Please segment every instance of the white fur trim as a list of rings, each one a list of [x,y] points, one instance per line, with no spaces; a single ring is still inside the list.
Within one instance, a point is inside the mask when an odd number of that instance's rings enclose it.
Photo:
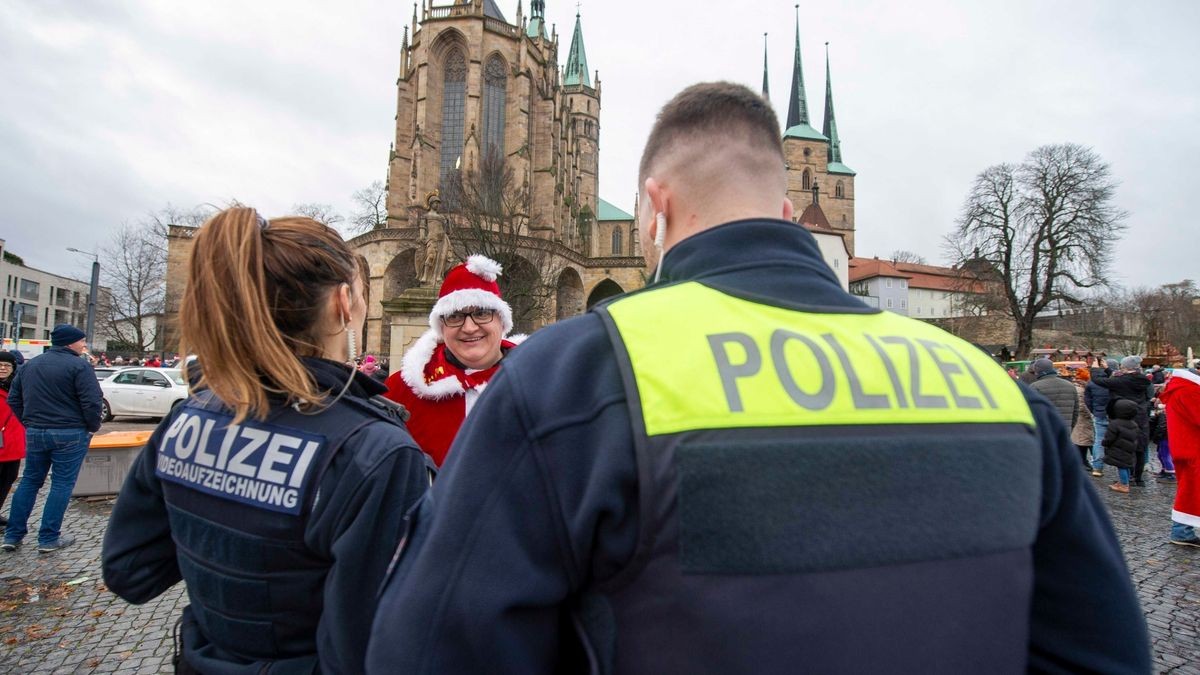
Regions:
[[[421,398],[432,400],[444,399],[463,393],[464,388],[459,380],[452,376],[429,383],[425,382],[424,369],[431,359],[436,348],[443,340],[431,330],[422,335],[409,349],[402,358],[401,375],[404,382]]]
[[[1172,374],[1172,378],[1178,377],[1200,386],[1200,376],[1198,376],[1185,369],[1175,369]]]
[[[467,270],[476,275],[490,282],[495,281],[502,273],[503,268],[498,262],[480,254],[475,254],[468,257],[466,264]]]
[[[1196,527],[1200,527],[1200,516],[1185,513],[1174,509],[1172,512],[1171,520],[1175,522]]]
[[[507,335],[513,329],[512,311],[510,306],[501,298],[497,295],[481,289],[462,289],[448,294],[439,299],[432,309],[429,318],[429,325],[440,341],[442,337],[442,324],[439,317],[470,307],[495,309],[498,313],[503,326],[502,335]]]

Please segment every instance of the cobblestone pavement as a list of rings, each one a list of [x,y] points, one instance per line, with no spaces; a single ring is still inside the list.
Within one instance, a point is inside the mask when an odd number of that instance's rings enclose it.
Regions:
[[[0,554],[0,673],[170,673],[171,630],[186,601],[182,583],[154,601],[140,607],[131,606],[107,591],[101,580],[99,561],[102,536],[113,499],[94,501],[74,500],[67,513],[65,530],[80,538],[75,545],[52,554],[37,554],[36,546],[28,544],[12,554]],[[1108,490],[1110,477],[1091,479],[1111,513],[1147,617],[1157,673],[1200,675],[1200,549],[1168,544],[1169,517],[1175,486],[1148,478],[1146,488],[1134,487],[1128,496]]]

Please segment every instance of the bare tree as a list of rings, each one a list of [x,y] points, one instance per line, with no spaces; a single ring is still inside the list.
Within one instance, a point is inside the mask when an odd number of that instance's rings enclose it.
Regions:
[[[528,236],[531,227],[536,227],[538,216],[532,212],[532,197],[528,188],[516,184],[513,171],[499,152],[485,152],[479,169],[453,173],[445,183],[444,206],[451,226],[448,233],[455,253],[460,259],[478,252],[501,263],[505,270],[499,281],[504,297],[513,308],[514,324],[519,330],[530,330],[534,322],[547,317],[555,296],[556,282],[564,264],[550,251],[551,243],[545,240]]]
[[[350,218],[350,228],[352,232],[361,233],[387,226],[387,190],[384,182],[376,180],[368,186],[355,192],[352,197],[355,206]]]
[[[292,210],[294,214],[307,217],[325,225],[337,229],[338,225],[346,220],[340,214],[336,213],[331,205],[316,203],[300,203],[293,205]]]
[[[914,252],[901,249],[891,252],[891,258],[894,262],[901,263],[907,263],[923,265],[928,264],[926,258]]]
[[[1125,213],[1112,203],[1116,185],[1107,164],[1090,148],[1074,144],[1046,145],[1031,152],[1020,165],[1002,164],[989,167],[978,175],[966,199],[956,230],[944,240],[955,265],[985,263],[992,268],[1017,331],[1017,356],[1027,355],[1031,347],[1034,318],[1054,302],[1081,303],[1081,291],[1109,285],[1110,241],[1124,230]]]
[[[110,290],[102,300],[98,315],[110,338],[135,352],[154,351],[165,306],[165,278],[167,262],[164,213],[157,212],[141,222],[123,225],[113,236],[109,244],[101,249],[103,284]]]

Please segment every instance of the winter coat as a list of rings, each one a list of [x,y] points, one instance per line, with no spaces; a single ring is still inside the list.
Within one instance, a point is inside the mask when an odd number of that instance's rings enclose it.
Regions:
[[[1176,369],[1159,398],[1167,405],[1167,417],[1168,434],[1171,440],[1171,454],[1176,470],[1177,486],[1172,516],[1174,522],[1200,527],[1200,377],[1191,371]]]
[[[1085,402],[1095,419],[1107,419],[1107,406],[1111,398],[1109,390],[1096,384],[1094,380],[1098,378],[1111,376],[1108,370],[1096,368],[1091,370],[1091,379],[1085,387]]]
[[[1118,399],[1131,400],[1146,412],[1148,411],[1148,403],[1153,396],[1153,386],[1145,376],[1139,373],[1121,373],[1108,377],[1095,378],[1091,381],[1098,386],[1108,390],[1112,396],[1107,407],[1108,416],[1112,416],[1111,409],[1114,401]]]
[[[24,427],[7,403],[8,390],[0,388],[0,426],[3,430],[3,446],[0,450],[0,462],[19,461],[25,457],[25,447],[26,443]]]
[[[98,432],[101,422],[102,394],[92,366],[67,347],[54,347],[30,361],[19,369],[7,398],[13,411],[26,427],[53,429],[85,429],[90,432]]]
[[[1150,440],[1156,443],[1159,443],[1168,437],[1168,430],[1167,415],[1165,409],[1158,411],[1152,418],[1150,430]]]
[[[1077,420],[1079,405],[1079,396],[1075,386],[1055,373],[1051,372],[1042,375],[1030,386],[1049,400],[1059,414],[1067,428],[1073,428]]]
[[[1076,389],[1078,405],[1078,414],[1074,425],[1071,431],[1071,437],[1072,443],[1078,446],[1093,446],[1095,434],[1094,432],[1093,415],[1089,408],[1084,402],[1085,388],[1081,385],[1076,385]]]
[[[1138,424],[1133,420],[1138,413],[1137,405],[1130,400],[1120,399],[1113,404],[1106,434],[1102,442],[1104,449],[1104,462],[1115,467],[1130,469],[1134,468],[1140,433]]]

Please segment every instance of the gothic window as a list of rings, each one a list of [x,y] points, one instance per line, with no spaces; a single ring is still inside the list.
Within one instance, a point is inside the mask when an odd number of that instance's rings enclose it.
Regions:
[[[504,150],[506,87],[507,72],[504,62],[499,56],[493,56],[487,60],[484,75],[484,108],[483,137],[487,151],[495,151],[502,154]]]
[[[837,181],[835,188],[835,197],[840,198],[844,198],[844,186],[842,181]]]
[[[802,190],[810,190],[812,186],[812,180],[810,171],[807,169],[805,169],[802,175]]]
[[[440,177],[444,185],[447,176],[455,171],[462,155],[464,130],[464,109],[466,74],[466,63],[462,50],[455,48],[446,56],[443,67],[442,133],[440,163]]]
[[[613,255],[621,255],[622,251],[622,230],[618,227],[614,227],[612,234],[612,242],[611,246]]]

